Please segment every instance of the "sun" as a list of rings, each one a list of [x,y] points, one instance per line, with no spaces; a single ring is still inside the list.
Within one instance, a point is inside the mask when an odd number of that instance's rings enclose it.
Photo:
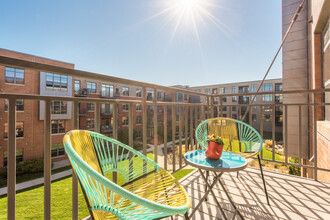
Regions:
[[[202,25],[211,24],[226,34],[230,31],[228,27],[216,16],[211,12],[215,9],[223,9],[222,5],[222,0],[164,0],[162,1],[158,1],[161,5],[162,10],[148,18],[143,21],[144,22],[154,19],[162,17],[163,19],[163,24],[166,24],[167,26],[166,30],[172,30],[170,34],[170,42],[179,31],[186,34],[193,34],[196,38],[200,45],[199,33]],[[170,28],[167,27],[170,26]]]

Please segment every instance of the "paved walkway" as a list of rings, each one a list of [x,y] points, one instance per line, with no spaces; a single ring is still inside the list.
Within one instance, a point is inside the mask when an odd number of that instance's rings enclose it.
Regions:
[[[44,179],[43,177],[28,181],[22,183],[16,184],[16,191],[17,191],[29,188],[34,186],[43,185],[44,181]],[[72,174],[72,169],[68,170],[54,174],[51,177],[51,181],[52,181],[66,177],[73,175]],[[70,165],[70,163],[68,159],[60,161],[54,162],[53,161],[53,165],[52,170],[56,169]],[[0,188],[0,196],[8,194],[7,193],[7,187],[2,187],[4,188]]]

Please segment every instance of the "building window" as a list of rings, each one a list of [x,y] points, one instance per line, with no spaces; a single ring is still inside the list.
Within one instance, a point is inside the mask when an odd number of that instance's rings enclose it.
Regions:
[[[152,128],[148,128],[147,131],[147,136],[149,137],[153,137],[154,135],[154,129]]]
[[[135,138],[138,139],[142,139],[142,134],[141,130],[136,130],[135,133],[136,131],[135,136]]]
[[[162,118],[161,115],[158,115],[157,118],[157,122],[160,123],[162,122]]]
[[[197,89],[196,92],[201,93],[201,89]]]
[[[160,113],[162,112],[162,106],[159,106],[158,104],[157,108],[157,112]]]
[[[256,114],[252,114],[252,121],[255,122],[257,121],[257,115]]]
[[[51,103],[52,113],[53,114],[67,114],[67,103],[62,101],[54,101]]]
[[[237,96],[232,96],[232,102],[237,102]]]
[[[233,94],[237,93],[237,87],[235,86],[232,87],[232,92]]]
[[[89,93],[96,93],[96,83],[94,82],[87,82],[87,88]]]
[[[137,116],[136,119],[136,125],[138,125],[142,124],[142,117],[141,116]]]
[[[127,104],[123,104],[122,107],[123,111],[128,111],[129,109],[129,105]]]
[[[283,95],[281,94],[276,94],[275,97],[275,103],[282,103],[283,101]],[[282,83],[276,83],[275,86],[275,91],[282,91]]]
[[[272,84],[263,84],[262,89],[264,91],[272,91]]]
[[[123,87],[122,90],[122,95],[125,96],[129,96],[129,88],[127,87]]]
[[[46,73],[46,86],[47,88],[56,89],[67,89],[68,87],[68,76],[64,75],[57,74],[53,73]]]
[[[65,127],[64,120],[52,120],[52,134],[56,134],[65,133]]]
[[[232,111],[237,111],[237,107],[235,106],[233,106],[232,109]]]
[[[232,118],[235,119],[237,119],[237,114],[232,114]]]
[[[264,117],[263,117],[265,122],[271,122],[272,120],[271,119],[271,115],[269,114],[265,114]]]
[[[152,90],[148,90],[147,93],[147,99],[148,101],[152,101],[153,99],[154,92]]]
[[[223,114],[222,117],[226,118],[227,116],[227,114]]]
[[[217,93],[217,88],[213,88],[212,90],[212,94],[217,94],[218,92]]]
[[[222,111],[227,111],[227,107],[225,106],[223,106],[222,109]]]
[[[223,102],[227,102],[227,97],[223,97],[222,100]]]
[[[157,100],[162,100],[162,92],[157,92]]]
[[[16,137],[19,138],[24,137],[24,122],[16,122]],[[8,123],[4,123],[4,139],[7,139],[8,137]]]
[[[141,89],[136,89],[136,97],[142,97],[142,93]]]
[[[24,101],[25,100],[20,99],[16,100],[16,111],[24,111]],[[9,100],[5,99],[4,104],[4,111],[8,111],[8,101]]]
[[[240,86],[239,89],[239,93],[249,93],[249,86]]]
[[[271,106],[264,106],[264,111],[267,112],[272,112],[272,110]]]
[[[266,102],[272,101],[272,95],[270,94],[268,95],[264,95],[262,96],[262,100]]]
[[[124,126],[128,126],[129,124],[128,117],[122,117],[122,125]]]
[[[102,97],[113,97],[113,95],[114,87],[111,85],[106,84],[102,84],[101,94],[102,92]]]
[[[102,103],[101,106],[101,114],[108,115],[112,114],[113,111],[112,106],[111,104],[107,103]]]
[[[275,117],[275,121],[276,125],[282,125],[283,123],[283,116],[281,115],[276,115]]]
[[[227,92],[227,88],[220,88],[220,94],[226,94]]]
[[[95,107],[94,103],[87,103],[87,111],[90,112],[94,112],[95,108]]]
[[[101,122],[101,132],[106,133],[111,131],[112,130],[111,123],[111,119],[109,118],[103,118]]]
[[[16,149],[16,163],[22,162],[23,160],[23,149]],[[4,151],[3,166],[6,167],[8,162],[8,152],[6,151]]]
[[[88,118],[86,122],[86,128],[89,129],[94,129],[95,125],[94,120],[94,118]]]
[[[5,69],[5,82],[7,83],[20,84],[24,84],[24,71],[23,69],[19,69],[7,67]]]
[[[251,92],[256,92],[256,85],[251,85]]]
[[[63,143],[55,143],[57,144],[52,144],[51,156],[54,157],[56,157],[61,156],[65,154],[64,147]]]
[[[81,87],[80,82],[79,80],[75,80],[74,83],[74,89],[75,93],[78,93],[80,89],[80,85]]]
[[[136,111],[142,111],[142,107],[141,104],[136,104]]]
[[[180,93],[176,92],[176,102],[183,102],[184,101],[184,97],[183,93]]]
[[[206,94],[211,94],[211,93],[209,88],[206,88],[205,91]]]

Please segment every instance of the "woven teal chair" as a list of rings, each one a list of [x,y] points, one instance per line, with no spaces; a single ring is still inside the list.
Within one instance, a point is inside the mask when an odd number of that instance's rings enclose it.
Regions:
[[[188,211],[191,205],[190,199],[185,190],[175,179],[175,178],[150,159],[139,152],[124,144],[116,140],[94,132],[79,130],[75,130],[67,133],[64,138],[64,147],[74,171],[77,175],[89,210],[92,218],[97,219],[155,219],[180,214],[184,215],[188,219]],[[117,176],[117,183],[113,180],[115,172]]]
[[[247,159],[257,156],[259,164],[261,175],[263,182],[267,202],[269,205],[269,200],[262,168],[260,158],[260,153],[263,147],[263,142],[261,137],[257,130],[245,123],[241,121],[229,118],[211,118],[213,119],[208,119],[199,124],[195,132],[195,136],[200,146],[204,149],[206,149],[208,145],[207,142],[207,135],[214,134],[221,137],[224,142],[224,150],[239,154]]]

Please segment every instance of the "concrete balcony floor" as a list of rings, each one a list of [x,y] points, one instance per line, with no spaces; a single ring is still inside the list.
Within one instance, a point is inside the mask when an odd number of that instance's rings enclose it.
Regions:
[[[330,219],[330,183],[319,182],[295,176],[268,171],[264,171],[264,173],[267,184],[270,201],[270,206],[267,204],[259,169],[247,167],[244,171],[240,171],[238,179],[236,176],[236,172],[226,173],[222,176],[222,180],[239,210],[245,219],[292,219],[296,220],[301,219]],[[192,200],[192,207],[195,207],[204,194],[204,182],[198,171],[196,171],[180,182],[186,189]],[[223,219],[220,211],[217,207],[215,202],[211,194],[208,195],[208,201],[203,203],[195,214],[192,219]],[[233,217],[234,211],[219,183],[215,186],[214,191],[229,220]],[[175,219],[184,219],[180,216],[175,216]],[[237,215],[235,219],[241,219]]]

